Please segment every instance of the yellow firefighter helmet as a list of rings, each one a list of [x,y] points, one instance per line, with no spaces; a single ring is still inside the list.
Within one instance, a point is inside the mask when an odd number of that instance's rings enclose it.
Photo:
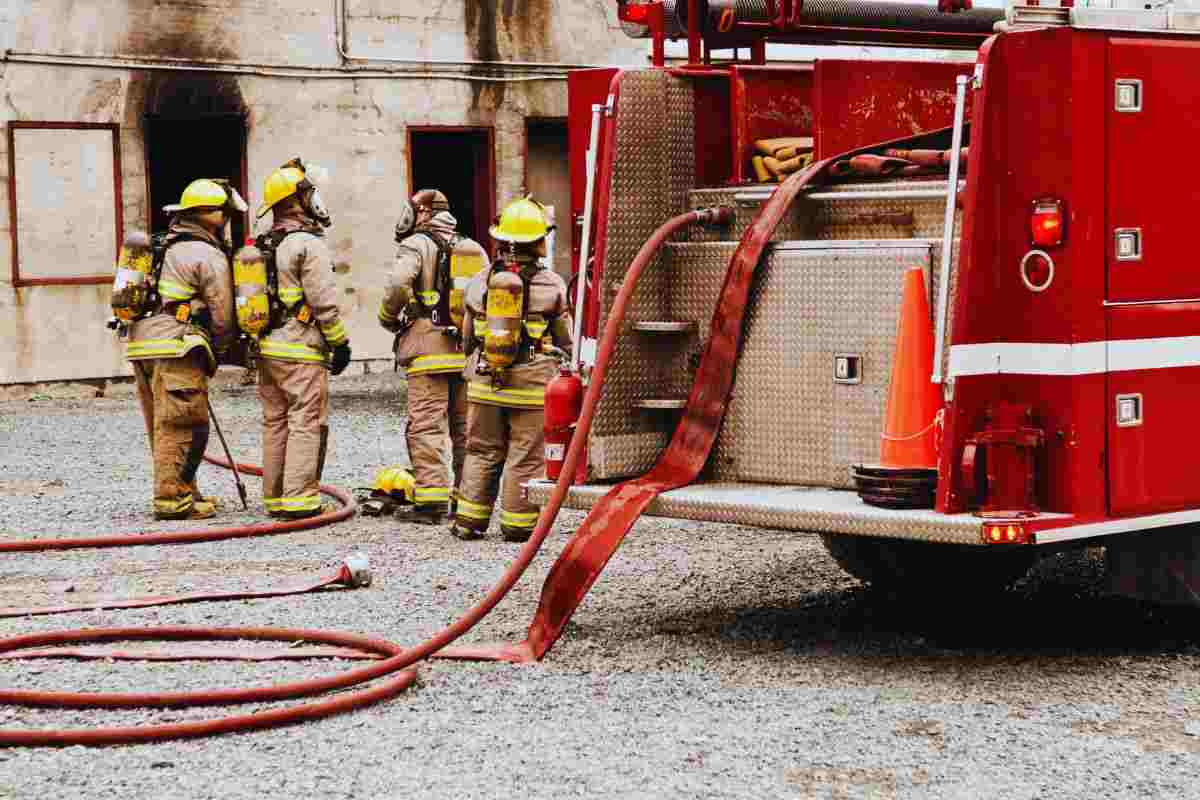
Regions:
[[[490,235],[497,240],[514,243],[530,243],[538,241],[546,237],[552,227],[549,223],[547,213],[542,205],[527,195],[511,202],[503,209],[497,224],[492,226],[489,230]]]
[[[372,487],[374,491],[389,495],[396,499],[403,498],[404,502],[411,503],[415,502],[415,480],[412,474],[408,469],[401,467],[387,467],[379,471]]]
[[[209,208],[222,208],[230,201],[230,197],[225,188],[215,180],[209,179],[198,179],[189,183],[182,193],[179,203],[167,205],[162,209],[170,214],[192,209]]]
[[[305,171],[297,167],[287,166],[275,170],[269,175],[264,184],[263,201],[257,212],[256,216],[261,219],[270,209],[283,199],[295,195],[306,176]]]

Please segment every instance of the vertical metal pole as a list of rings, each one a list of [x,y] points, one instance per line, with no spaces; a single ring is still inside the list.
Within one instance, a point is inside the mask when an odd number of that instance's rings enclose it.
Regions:
[[[687,0],[688,17],[687,21],[688,27],[688,65],[700,65],[702,61],[701,40],[700,4],[700,0]]]
[[[571,362],[573,370],[578,371],[580,365],[582,325],[586,287],[589,275],[588,267],[593,209],[593,201],[596,165],[598,160],[598,141],[602,115],[606,108],[606,104],[593,104],[588,148],[585,159],[586,181],[584,215],[582,226],[575,305],[575,313]]]
[[[958,183],[966,89],[970,76],[958,75],[956,82],[956,100],[952,138],[952,145],[942,241],[942,251],[935,335],[934,360],[931,381],[935,383],[943,383],[942,365],[948,312],[950,277],[953,266],[953,236],[958,194]]]
[[[650,18],[652,37],[652,63],[656,68],[665,66],[665,24],[664,6],[660,3],[650,5]]]

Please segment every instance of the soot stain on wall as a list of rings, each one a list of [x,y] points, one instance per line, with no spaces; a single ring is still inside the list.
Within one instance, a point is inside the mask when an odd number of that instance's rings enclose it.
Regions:
[[[557,52],[552,35],[553,0],[464,0],[466,32],[474,60],[492,62],[508,60],[527,61],[557,61]],[[472,85],[472,108],[478,110],[485,107],[498,108],[503,104],[506,93],[506,83],[489,83],[481,81]],[[483,76],[496,75],[498,71],[485,65],[477,65],[471,73]]]

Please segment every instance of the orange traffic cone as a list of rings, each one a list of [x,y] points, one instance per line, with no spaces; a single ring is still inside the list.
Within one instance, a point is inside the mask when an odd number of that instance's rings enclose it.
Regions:
[[[901,311],[898,323],[894,360],[884,426],[881,437],[880,462],[883,467],[894,469],[936,469],[935,422],[941,405],[940,386],[931,382],[934,342],[934,334],[926,291],[923,270],[914,266],[905,275]]]

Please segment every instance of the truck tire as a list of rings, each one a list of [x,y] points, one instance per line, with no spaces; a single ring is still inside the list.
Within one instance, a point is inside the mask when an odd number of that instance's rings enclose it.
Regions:
[[[1031,548],[999,550],[993,548],[835,534],[821,534],[822,542],[832,558],[848,573],[877,589],[904,594],[975,594],[1004,590],[1023,577],[1034,563],[1035,555]]]

